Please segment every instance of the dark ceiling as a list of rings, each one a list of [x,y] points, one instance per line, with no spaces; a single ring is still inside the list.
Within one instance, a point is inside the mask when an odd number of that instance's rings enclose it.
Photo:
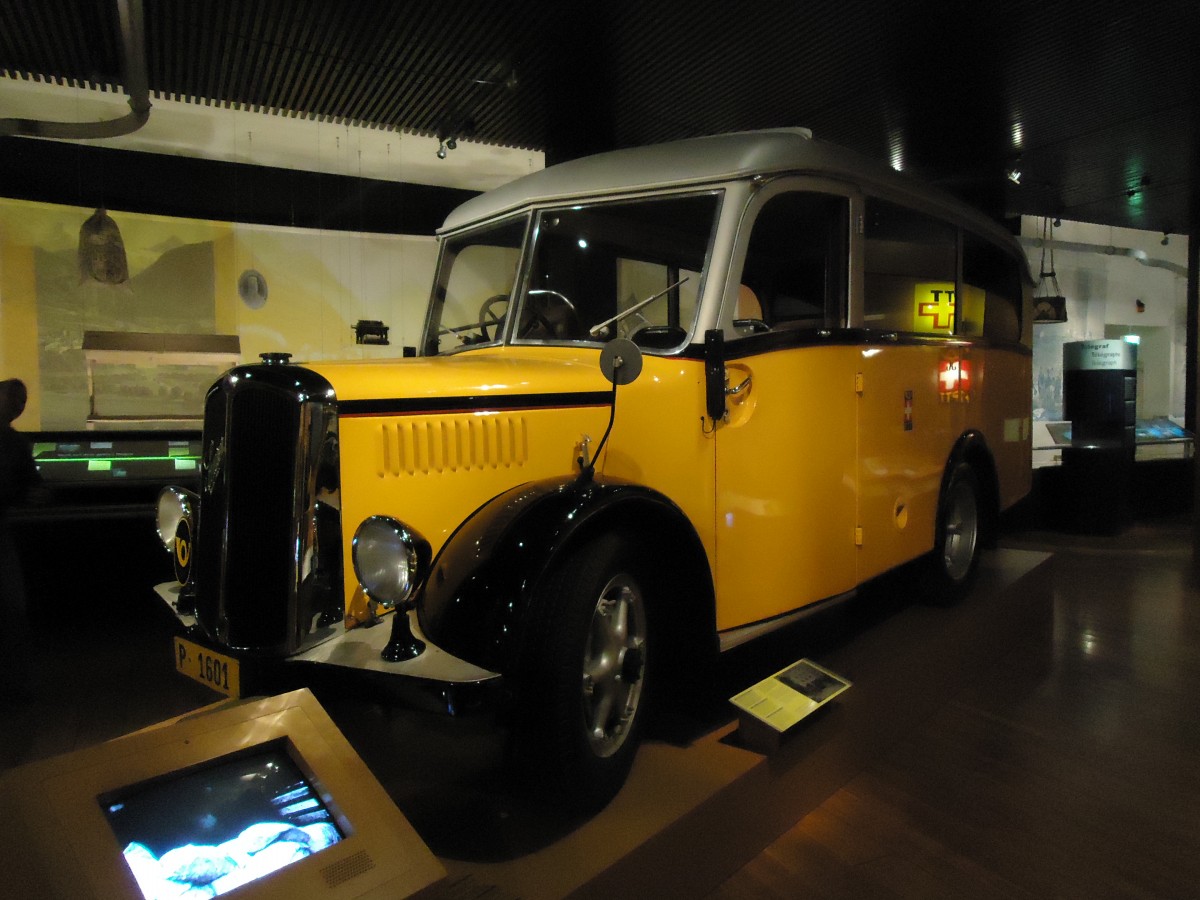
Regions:
[[[1200,14],[1194,0],[1009,0],[942,2],[863,0],[754,0],[493,2],[332,2],[328,0],[150,0],[144,4],[150,97],[198,101],[546,151],[551,162],[590,152],[726,131],[797,125],[958,192],[999,218],[1030,214],[1161,231],[1190,232],[1200,223]],[[6,0],[0,8],[0,72],[15,77],[112,88],[123,83],[121,34],[115,0]],[[1019,186],[1006,177],[1013,169],[1021,171]]]

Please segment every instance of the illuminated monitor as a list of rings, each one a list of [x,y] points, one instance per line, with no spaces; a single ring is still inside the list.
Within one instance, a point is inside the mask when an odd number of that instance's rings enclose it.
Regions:
[[[231,895],[237,898],[409,897],[440,881],[445,871],[307,689],[185,718],[68,755],[8,771],[0,782],[0,816],[24,824],[26,840],[0,849],[0,861],[17,896],[127,898]]]
[[[245,883],[265,876],[341,841],[345,836],[330,810],[290,754],[286,741],[276,741],[203,764],[194,770],[177,772],[98,798],[130,868],[146,900],[189,890],[220,896]]]

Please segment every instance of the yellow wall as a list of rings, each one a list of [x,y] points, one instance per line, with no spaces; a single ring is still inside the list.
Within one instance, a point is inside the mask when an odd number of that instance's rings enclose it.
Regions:
[[[40,381],[35,281],[33,275],[33,253],[31,247],[11,244],[6,241],[0,246],[0,379],[19,378],[25,383],[29,391],[29,401],[19,426],[23,430],[39,430],[41,426]]]

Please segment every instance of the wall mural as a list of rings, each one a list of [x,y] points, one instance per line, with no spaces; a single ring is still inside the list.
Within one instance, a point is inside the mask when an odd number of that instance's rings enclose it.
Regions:
[[[84,331],[216,334],[214,298],[214,251],[212,242],[180,245],[177,238],[170,238],[156,249],[159,257],[141,272],[133,272],[125,285],[106,285],[95,282],[80,283],[76,254],[68,250],[35,252],[43,430],[78,429],[89,415],[89,393],[82,344]],[[217,374],[212,368],[200,366],[142,366],[129,364],[95,366],[96,411],[106,416],[186,416],[202,409],[204,392]]]
[[[128,427],[198,427],[180,419],[201,415],[205,391],[229,361],[227,355],[210,364],[154,364],[148,353],[132,362],[96,361],[96,354],[83,348],[86,333],[236,337],[242,362],[255,360],[261,352],[287,351],[299,360],[401,356],[403,343],[416,343],[436,255],[433,237],[336,232],[235,224],[108,211],[126,251],[128,280],[114,285],[81,278],[80,234],[99,234],[95,209],[0,199],[0,377],[21,377],[30,387],[31,403],[21,424],[26,431],[84,430],[93,411],[95,428],[117,427],[110,420],[129,417]],[[390,346],[355,345],[354,322],[374,319],[390,325]],[[248,302],[238,278],[252,268],[263,281]],[[113,234],[105,233],[106,248],[111,248]]]

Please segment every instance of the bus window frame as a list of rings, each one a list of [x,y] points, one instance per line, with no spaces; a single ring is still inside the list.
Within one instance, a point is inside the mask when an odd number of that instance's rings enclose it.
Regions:
[[[857,229],[853,226],[856,220],[856,199],[862,195],[855,186],[836,179],[805,175],[782,175],[760,184],[743,205],[737,223],[732,252],[729,257],[728,270],[718,314],[716,327],[723,331],[726,341],[737,342],[750,337],[734,327],[739,290],[741,286],[751,237],[759,215],[770,201],[785,194],[794,193],[822,194],[847,200],[847,227],[845,288],[839,323],[821,330],[843,330],[850,326],[855,292],[861,289],[861,274],[855,271]]]

